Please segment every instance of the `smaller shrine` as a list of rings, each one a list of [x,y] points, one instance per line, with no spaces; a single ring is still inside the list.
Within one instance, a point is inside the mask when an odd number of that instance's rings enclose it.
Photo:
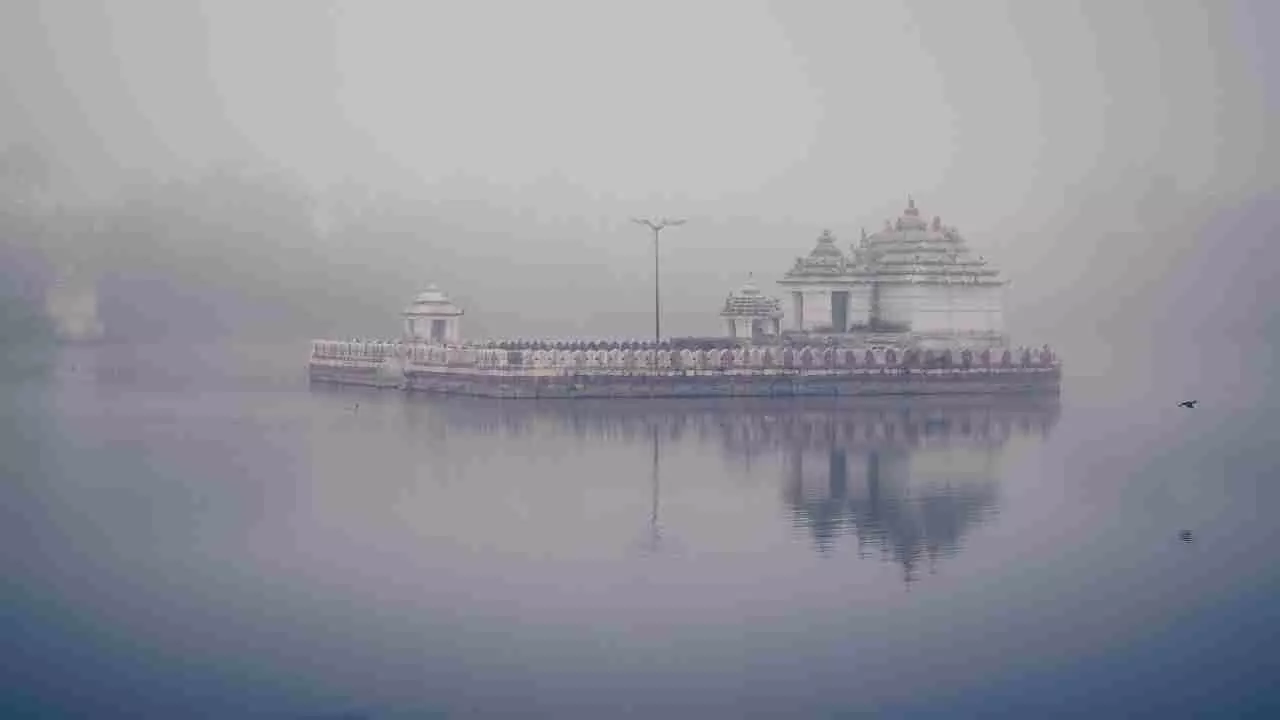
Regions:
[[[750,275],[746,283],[726,298],[725,304],[720,314],[726,323],[728,338],[750,340],[780,335],[783,313],[780,300],[766,295],[754,284],[753,279]]]
[[[460,320],[464,311],[453,303],[447,294],[431,283],[426,290],[416,296],[411,304],[403,311],[405,340],[411,342],[427,342],[437,344],[456,344],[461,341],[460,330]]]

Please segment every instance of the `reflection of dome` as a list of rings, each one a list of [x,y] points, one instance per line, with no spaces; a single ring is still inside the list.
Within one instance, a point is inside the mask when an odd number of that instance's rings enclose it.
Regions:
[[[434,284],[430,284],[426,290],[418,294],[404,312],[405,315],[413,315],[443,317],[454,317],[463,315],[463,311],[451,301],[447,294]]]
[[[997,462],[1007,442],[1047,435],[1058,420],[1057,398],[966,398],[860,399],[856,401],[690,400],[663,406],[586,400],[569,404],[516,404],[490,399],[443,398],[426,406],[415,406],[439,427],[439,437],[461,432],[483,436],[573,438],[587,444],[614,443],[649,446],[655,432],[665,441],[718,446],[727,462],[751,464],[759,459],[782,458],[782,499],[795,527],[807,533],[820,551],[834,550],[843,541],[900,566],[910,581],[922,566],[957,555],[968,535],[997,514],[1000,498]]]
[[[786,483],[787,501],[798,524],[809,529],[820,551],[832,550],[839,536],[852,534],[861,553],[865,547],[877,550],[884,559],[901,565],[909,581],[922,561],[932,562],[957,555],[966,534],[995,514],[999,499],[997,480],[989,465],[995,454],[990,450],[965,458],[966,453],[943,452],[957,472],[953,474],[917,467],[915,453],[902,449],[893,449],[853,452],[834,446],[826,453],[791,452],[791,471]]]

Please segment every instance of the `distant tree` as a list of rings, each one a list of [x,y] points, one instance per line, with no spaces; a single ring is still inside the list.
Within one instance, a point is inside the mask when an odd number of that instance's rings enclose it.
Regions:
[[[21,142],[9,145],[0,150],[0,199],[12,204],[27,204],[48,192],[54,180],[55,171],[53,162],[47,154],[32,143]]]

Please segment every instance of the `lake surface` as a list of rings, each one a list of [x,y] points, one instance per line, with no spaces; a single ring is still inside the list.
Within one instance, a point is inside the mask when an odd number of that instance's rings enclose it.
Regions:
[[[1206,403],[1192,413],[1159,403],[1064,393],[1062,401],[933,400],[820,403],[801,401],[602,403],[498,402],[307,386],[301,344],[293,356],[273,348],[97,348],[63,352],[49,373],[7,380],[0,412],[0,461],[5,483],[0,538],[3,592],[0,717],[174,718],[657,717],[1248,717],[1280,714],[1280,567],[1276,553],[1280,466],[1275,403]]]

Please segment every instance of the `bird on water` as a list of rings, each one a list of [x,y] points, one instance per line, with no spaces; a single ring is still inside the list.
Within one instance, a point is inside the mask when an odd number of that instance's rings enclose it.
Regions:
[[[1183,408],[1194,409],[1199,400],[1188,400],[1179,403],[1178,406]]]

